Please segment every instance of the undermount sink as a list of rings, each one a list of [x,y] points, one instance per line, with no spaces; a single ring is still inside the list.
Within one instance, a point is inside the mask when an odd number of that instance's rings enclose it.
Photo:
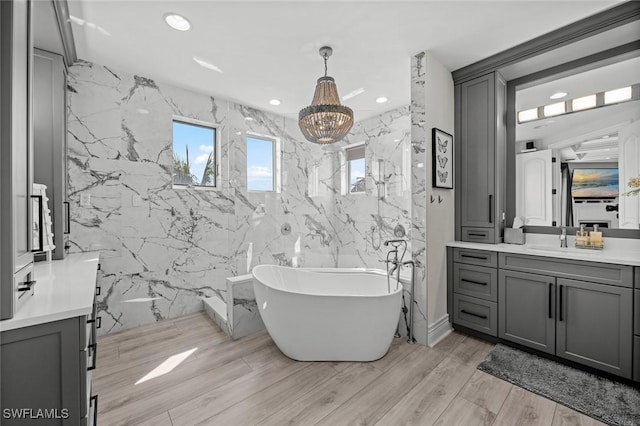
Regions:
[[[589,256],[592,255],[596,255],[602,251],[598,250],[578,249],[579,248],[569,247],[564,248],[562,247],[554,247],[548,246],[526,245],[523,247],[528,250],[543,252],[560,253],[578,253]]]

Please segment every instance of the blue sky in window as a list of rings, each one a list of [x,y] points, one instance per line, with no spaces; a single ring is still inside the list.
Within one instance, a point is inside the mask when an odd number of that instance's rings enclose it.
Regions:
[[[203,174],[209,155],[214,150],[215,130],[211,128],[174,121],[173,124],[173,149],[175,155],[186,161],[186,147],[188,146],[190,168],[192,174],[196,177],[195,181],[197,185],[202,181]]]
[[[358,159],[350,160],[350,165],[349,169],[350,171],[349,182],[351,187],[361,178],[365,177],[365,158],[360,158]]]
[[[247,190],[252,191],[274,191],[273,163],[273,142],[270,140],[266,140],[253,137],[247,136],[246,140],[247,144]]]

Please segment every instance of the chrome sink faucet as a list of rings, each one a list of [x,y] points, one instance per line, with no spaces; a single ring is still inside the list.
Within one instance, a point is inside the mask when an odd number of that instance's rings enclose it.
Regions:
[[[560,241],[560,247],[563,248],[567,248],[567,240],[566,227],[562,226],[564,227],[561,227],[561,233],[559,237]]]

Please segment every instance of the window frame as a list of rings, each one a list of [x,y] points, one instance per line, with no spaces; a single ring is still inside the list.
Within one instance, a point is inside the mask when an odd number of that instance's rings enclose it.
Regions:
[[[221,172],[220,167],[221,155],[220,138],[221,138],[218,124],[208,122],[188,117],[173,115],[171,123],[172,125],[171,129],[172,135],[171,141],[172,165],[172,172],[171,176],[172,188],[176,189],[213,190],[219,190],[221,181]],[[214,155],[214,185],[186,185],[174,183],[173,170],[174,163],[173,156],[175,153],[173,135],[175,122],[195,126],[207,128],[214,131],[214,139],[213,137],[214,147],[213,151]]]
[[[281,151],[281,145],[280,138],[273,136],[246,131],[243,136],[245,147],[245,189],[248,193],[255,194],[276,193],[280,193],[282,188],[281,175],[281,157],[279,154]],[[249,168],[248,159],[248,138],[258,139],[262,141],[271,142],[272,146],[272,190],[250,190],[248,186],[249,182],[248,173]]]
[[[342,159],[342,171],[343,179],[342,177],[343,186],[342,195],[357,195],[366,194],[367,184],[367,175],[366,146],[366,142],[358,142],[342,147],[341,157]],[[355,149],[363,149],[363,156],[356,159],[355,160],[362,158],[364,161],[365,172],[364,181],[364,189],[361,191],[351,192],[351,184],[350,180],[351,176],[351,162],[355,159],[349,160],[349,151],[357,150]]]

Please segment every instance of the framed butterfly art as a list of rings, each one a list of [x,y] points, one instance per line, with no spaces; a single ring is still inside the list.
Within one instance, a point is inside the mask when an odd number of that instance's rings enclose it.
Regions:
[[[453,154],[453,136],[436,128],[432,128],[432,135],[433,146],[432,155],[432,187],[439,188],[453,189],[453,163],[454,159]]]

